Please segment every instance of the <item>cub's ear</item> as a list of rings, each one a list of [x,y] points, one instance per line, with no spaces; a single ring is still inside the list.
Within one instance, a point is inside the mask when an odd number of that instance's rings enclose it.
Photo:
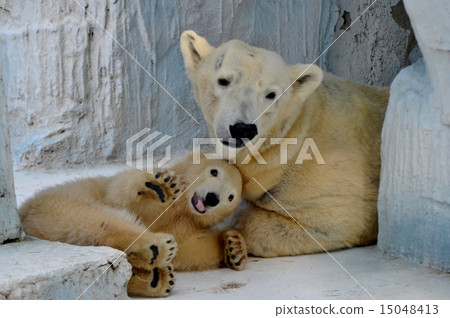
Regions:
[[[298,64],[293,66],[292,65],[290,71],[291,75],[291,79],[294,84],[292,85],[293,89],[297,92],[301,92],[305,97],[309,96],[321,83],[323,78],[323,71],[317,66],[313,64]]]
[[[187,72],[189,76],[194,75],[201,60],[205,58],[207,55],[213,51],[214,47],[209,44],[206,39],[198,35],[192,30],[188,30],[183,32],[181,36],[180,43],[181,51],[183,56],[184,62]]]

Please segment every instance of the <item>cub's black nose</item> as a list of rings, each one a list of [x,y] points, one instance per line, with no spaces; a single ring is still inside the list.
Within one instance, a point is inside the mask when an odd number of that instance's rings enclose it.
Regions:
[[[237,123],[229,126],[231,137],[234,138],[238,139],[247,138],[251,140],[258,134],[257,127],[257,126],[253,124]]]
[[[206,205],[212,207],[217,206],[220,201],[216,194],[214,193],[208,192],[210,193],[207,193],[205,200]]]

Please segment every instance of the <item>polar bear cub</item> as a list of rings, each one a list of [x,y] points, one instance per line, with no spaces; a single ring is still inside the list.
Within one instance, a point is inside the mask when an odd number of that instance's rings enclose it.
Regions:
[[[142,171],[131,169],[110,177],[99,177],[77,180],[43,190],[27,201],[20,207],[19,214],[26,233],[39,238],[79,245],[97,245],[108,246],[124,251],[132,267],[132,276],[128,284],[128,293],[135,295],[154,297],[167,296],[171,291],[175,282],[173,271],[203,270],[225,266],[237,270],[243,269],[247,261],[246,243],[236,230],[212,230],[211,228],[233,212],[240,200],[242,181],[239,171],[233,166],[221,160],[212,160],[199,165],[192,165],[192,156],[188,156],[169,171],[158,171],[153,175]]]

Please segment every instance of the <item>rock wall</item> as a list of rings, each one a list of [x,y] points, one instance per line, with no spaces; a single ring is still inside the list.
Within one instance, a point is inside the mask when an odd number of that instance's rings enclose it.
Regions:
[[[388,86],[400,70],[420,58],[421,54],[402,1],[396,0],[379,0],[375,2],[371,0],[356,1],[350,0],[338,0],[338,20],[335,27],[335,37],[342,35],[330,49],[326,59],[327,70],[334,74],[362,84]],[[346,33],[342,32],[352,25]],[[365,13],[361,14],[366,8],[369,8]]]
[[[2,80],[0,79],[0,244],[8,240],[12,240],[20,238],[22,235],[22,227],[17,213],[16,200],[14,188],[13,174],[13,170],[11,158],[10,145],[6,115],[6,103]]]
[[[404,257],[423,264],[450,271],[450,106],[450,92],[447,85],[450,81],[450,22],[448,18],[450,11],[450,3],[436,0],[428,1],[406,0],[405,5],[423,55],[424,59],[405,69],[396,77],[391,87],[391,94],[382,135],[382,168],[378,209],[380,226],[379,239],[379,248],[386,253],[396,256]]]
[[[352,1],[307,0],[303,1],[257,1],[225,0],[221,2],[187,1],[63,1],[53,0],[29,1],[23,0],[9,1],[1,0],[0,5],[0,75],[4,79],[14,163],[23,167],[56,167],[70,164],[97,163],[112,160],[125,161],[125,140],[146,126],[174,137],[171,141],[172,149],[184,150],[190,146],[191,137],[207,136],[207,130],[201,114],[194,101],[185,72],[179,47],[179,35],[186,29],[194,29],[216,45],[233,38],[238,38],[251,44],[280,52],[289,63],[309,63],[315,60],[369,4],[370,0]],[[403,15],[399,0],[378,0],[316,63],[336,74],[362,83],[375,84],[389,84],[394,76],[409,60],[411,32],[398,17]],[[149,75],[150,73],[199,123],[198,125]]]

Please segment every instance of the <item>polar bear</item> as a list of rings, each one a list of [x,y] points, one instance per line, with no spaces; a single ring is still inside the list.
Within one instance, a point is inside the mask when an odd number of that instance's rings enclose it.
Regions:
[[[249,253],[263,257],[269,257],[306,254],[371,244],[377,240],[377,202],[380,166],[380,134],[390,91],[386,88],[362,86],[322,72],[316,65],[287,65],[278,53],[248,45],[238,40],[232,40],[217,47],[210,45],[206,39],[191,31],[185,31],[181,37],[180,43],[187,74],[191,82],[196,100],[203,112],[211,137],[219,137],[228,153],[236,152],[235,161],[243,177],[243,197],[251,202],[251,207],[237,218],[237,228],[245,238]],[[304,148],[304,141],[312,141],[310,147]]]
[[[19,214],[26,233],[39,238],[79,245],[99,245],[108,246],[124,251],[132,267],[133,274],[128,284],[128,294],[152,297],[166,297],[171,291],[175,281],[173,271],[203,270],[225,266],[239,271],[246,266],[247,258],[246,244],[241,235],[235,230],[212,230],[211,228],[233,212],[240,200],[242,180],[238,169],[222,160],[211,160],[200,165],[192,165],[192,156],[187,156],[168,171],[158,171],[154,175],[138,170],[127,170],[111,177],[99,177],[77,180],[43,190],[27,201],[20,207]]]

